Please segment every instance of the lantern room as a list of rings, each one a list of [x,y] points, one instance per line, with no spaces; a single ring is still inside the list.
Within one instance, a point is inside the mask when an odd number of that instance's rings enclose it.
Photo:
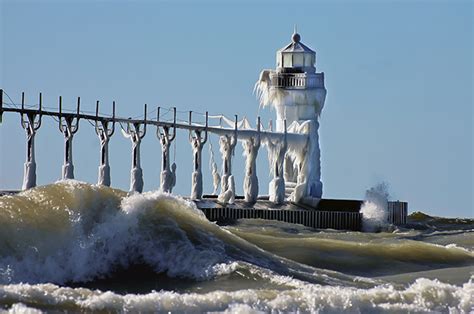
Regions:
[[[277,51],[277,58],[276,62],[277,68],[277,72],[284,73],[313,73],[316,71],[315,67],[316,55],[314,51],[305,45],[301,42],[301,36],[295,32],[292,36],[292,42],[283,48]]]

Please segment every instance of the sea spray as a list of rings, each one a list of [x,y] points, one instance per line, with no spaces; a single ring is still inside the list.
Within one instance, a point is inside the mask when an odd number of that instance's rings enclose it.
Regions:
[[[380,231],[388,226],[388,197],[389,199],[388,184],[384,182],[380,183],[366,191],[365,201],[361,208],[361,212],[363,215],[362,227],[363,231],[371,232]]]

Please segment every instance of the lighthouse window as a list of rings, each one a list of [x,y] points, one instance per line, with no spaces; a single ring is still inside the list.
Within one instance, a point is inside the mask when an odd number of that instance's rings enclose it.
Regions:
[[[307,66],[308,67],[313,65],[313,56],[310,54],[305,54],[305,66]]]
[[[293,66],[299,67],[303,66],[304,62],[303,61],[303,55],[302,53],[298,53],[293,55]]]
[[[287,53],[283,55],[283,66],[286,67],[292,67],[292,55]]]

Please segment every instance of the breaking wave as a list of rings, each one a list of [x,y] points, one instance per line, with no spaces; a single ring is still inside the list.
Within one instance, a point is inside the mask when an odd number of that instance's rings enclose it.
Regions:
[[[322,270],[318,270],[287,260],[279,258],[236,236],[206,219],[203,213],[195,207],[194,203],[172,195],[159,192],[151,192],[129,196],[121,191],[74,181],[67,181],[26,191],[16,196],[0,197],[0,264],[0,282],[5,284],[22,282],[35,283],[51,282],[61,284],[69,282],[85,282],[106,276],[114,271],[142,264],[149,266],[157,273],[165,273],[169,276],[204,280],[212,278],[218,274],[222,264],[241,261],[273,270],[280,274],[298,276],[314,282],[328,283],[351,282],[351,277]]]
[[[470,312],[474,302],[474,247],[470,246],[473,233],[448,231],[424,232],[400,229],[392,233],[373,233],[322,231],[281,222],[257,220],[241,220],[233,225],[223,227],[208,221],[192,202],[166,193],[154,192],[130,195],[122,191],[71,180],[32,189],[14,196],[0,196],[0,307],[11,312],[62,311],[78,312],[101,311],[147,312],[153,311],[202,312],[211,311],[248,313],[258,311],[351,312],[447,311]],[[433,268],[464,269],[467,273],[455,284],[433,279],[421,278],[401,284],[383,278],[367,278],[405,272],[427,271]]]

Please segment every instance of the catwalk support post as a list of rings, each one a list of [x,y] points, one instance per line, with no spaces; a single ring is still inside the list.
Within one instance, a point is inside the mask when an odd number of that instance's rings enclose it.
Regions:
[[[74,134],[78,131],[79,127],[80,103],[80,97],[78,97],[77,102],[77,110],[75,114],[62,112],[62,98],[60,95],[59,100],[59,128],[60,132],[64,135],[65,140],[64,159],[64,163],[62,167],[62,179],[74,179],[73,151],[73,138]]]
[[[203,194],[202,179],[202,149],[208,138],[208,112],[206,112],[206,119],[204,131],[204,139],[202,136],[202,129],[189,130],[189,140],[192,147],[193,155],[193,163],[192,184],[191,199],[196,200],[201,199]],[[189,113],[189,125],[192,126],[192,110]]]
[[[41,127],[42,111],[42,95],[40,92],[39,97],[39,109],[37,113],[31,112],[25,113],[21,112],[21,124],[26,133],[27,139],[26,156],[26,160],[24,166],[24,177],[23,182],[22,189],[25,190],[32,188],[36,186],[36,172],[35,149],[35,137],[37,130]],[[23,112],[25,103],[25,96],[22,92],[22,102],[21,106]]]
[[[260,134],[261,126],[260,116],[257,119],[257,133],[255,137],[251,137],[243,142],[244,153],[246,157],[245,175],[243,188],[245,201],[251,203],[255,203],[257,200],[259,190],[258,181],[256,162],[257,157],[258,153],[261,143],[261,138]]]
[[[238,117],[239,116],[235,115],[234,134],[232,135],[225,134],[220,137],[220,152],[221,152],[223,161],[222,166],[221,193],[217,199],[222,203],[228,203],[233,204],[235,197],[235,183],[234,178],[232,174],[232,157],[234,154],[235,147],[237,143],[238,125]]]
[[[174,186],[176,182],[176,166],[175,162],[170,168],[170,146],[175,138],[176,134],[176,107],[173,107],[173,127],[157,125],[157,136],[160,141],[161,146],[162,150],[162,163],[160,177],[160,189],[162,192],[171,193]],[[160,106],[157,109],[157,122],[160,122]]]
[[[270,161],[272,164],[274,177],[269,185],[269,200],[277,204],[283,203],[285,199],[285,192],[284,167],[284,163],[287,147],[287,124],[285,119],[284,122],[284,136],[283,141],[275,144],[269,144],[269,147],[272,157]]]
[[[98,185],[110,186],[111,184],[110,172],[109,159],[109,141],[111,137],[114,133],[115,127],[115,100],[113,103],[113,110],[112,119],[109,120],[105,118],[99,119],[99,100],[96,103],[96,110],[95,131],[99,139],[100,143],[100,163],[98,171]],[[109,126],[110,121],[113,125]]]
[[[130,139],[132,144],[132,161],[131,170],[130,189],[130,193],[141,193],[143,190],[144,181],[143,180],[143,174],[141,166],[140,157],[140,149],[141,141],[146,134],[147,105],[145,103],[144,110],[144,119],[142,123],[138,122],[128,122],[126,130],[124,130],[124,135]],[[143,129],[141,129],[141,124],[143,124]]]

